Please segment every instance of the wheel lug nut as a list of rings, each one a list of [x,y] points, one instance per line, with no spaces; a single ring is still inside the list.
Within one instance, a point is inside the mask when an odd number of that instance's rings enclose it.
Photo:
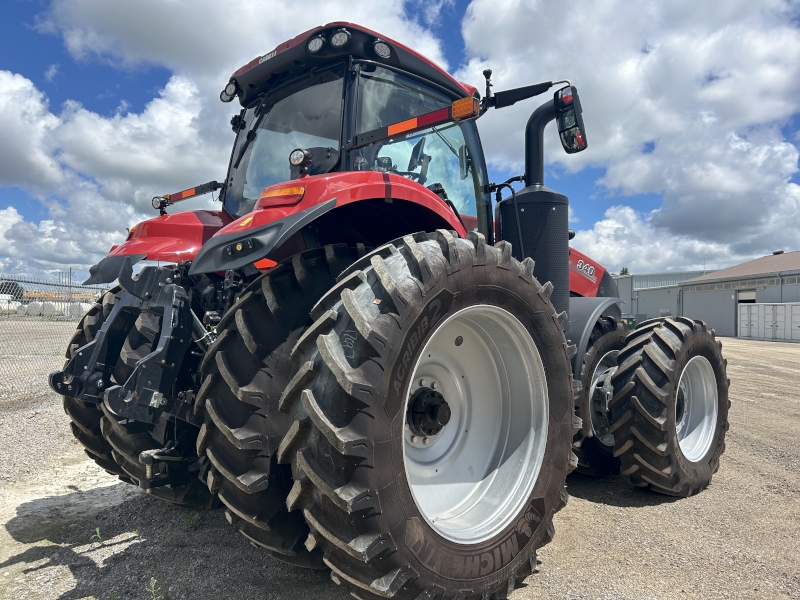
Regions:
[[[438,388],[438,384],[435,382],[433,382],[431,386],[433,390]]]
[[[410,428],[409,424],[407,422],[405,425],[405,430],[409,430]]]
[[[430,443],[430,439],[427,437],[426,436],[423,440],[423,442],[426,446],[427,445]]]
[[[411,439],[411,443],[416,443],[418,440],[417,436],[413,436],[412,434]]]
[[[421,378],[420,383],[421,386],[425,386],[426,384],[426,380]]]

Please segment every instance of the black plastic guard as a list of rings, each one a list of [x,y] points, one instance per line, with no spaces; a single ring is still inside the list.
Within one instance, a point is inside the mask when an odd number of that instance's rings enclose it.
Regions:
[[[185,401],[170,396],[188,346],[192,343],[196,317],[191,310],[189,298],[183,287],[173,282],[179,277],[176,268],[147,266],[143,269],[136,280],[120,277],[125,292],[116,303],[101,329],[92,341],[77,350],[63,370],[52,373],[49,378],[50,387],[59,394],[94,403],[104,402],[109,409],[118,416],[148,423],[157,423],[162,413],[167,412],[189,421],[193,421],[191,405],[193,394],[186,396]],[[127,381],[122,385],[112,385],[111,377],[125,339],[139,314],[144,311],[154,312],[162,316],[161,331],[156,345],[152,352],[139,361]]]
[[[120,278],[121,273],[126,274],[130,280],[133,265],[146,258],[147,254],[135,254],[132,255],[108,256],[89,269],[90,277],[81,285],[93,285],[111,282]]]
[[[260,227],[245,230],[241,233],[235,233],[211,238],[201,249],[193,261],[188,275],[195,275],[211,272],[218,272],[238,269],[264,258],[279,247],[295,233],[336,206],[336,199],[334,198],[313,207]]]
[[[601,316],[610,316],[619,321],[621,317],[620,305],[625,303],[619,298],[595,297],[569,297],[569,318],[565,333],[569,343],[576,344],[577,352],[572,361],[573,377],[580,381],[582,364],[594,326]]]

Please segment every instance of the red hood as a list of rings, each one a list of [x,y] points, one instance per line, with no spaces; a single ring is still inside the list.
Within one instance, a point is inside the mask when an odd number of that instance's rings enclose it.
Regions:
[[[220,229],[232,221],[231,217],[226,212],[197,210],[164,215],[139,223],[132,228],[127,239],[123,244],[113,247],[108,256],[146,254],[146,260],[170,262],[177,262],[193,259],[204,243]]]

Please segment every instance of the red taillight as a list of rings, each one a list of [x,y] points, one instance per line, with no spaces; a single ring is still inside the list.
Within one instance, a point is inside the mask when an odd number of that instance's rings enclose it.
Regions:
[[[257,208],[270,208],[280,206],[291,206],[300,202],[304,196],[305,188],[300,186],[290,187],[264,190],[261,195],[257,204]]]

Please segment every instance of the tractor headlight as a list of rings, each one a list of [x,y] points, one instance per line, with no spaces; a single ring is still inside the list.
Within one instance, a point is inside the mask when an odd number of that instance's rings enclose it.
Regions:
[[[391,47],[386,43],[382,41],[378,40],[373,44],[373,48],[376,54],[381,58],[386,59],[391,56]]]
[[[290,164],[294,166],[301,166],[306,160],[307,154],[305,150],[301,149],[295,149],[290,153],[289,160]]]
[[[307,51],[310,53],[316,53],[323,47],[325,39],[321,36],[317,36],[312,38],[311,38],[307,44]]]
[[[341,48],[348,44],[351,38],[351,34],[345,29],[339,29],[331,38],[331,45],[337,48]]]

